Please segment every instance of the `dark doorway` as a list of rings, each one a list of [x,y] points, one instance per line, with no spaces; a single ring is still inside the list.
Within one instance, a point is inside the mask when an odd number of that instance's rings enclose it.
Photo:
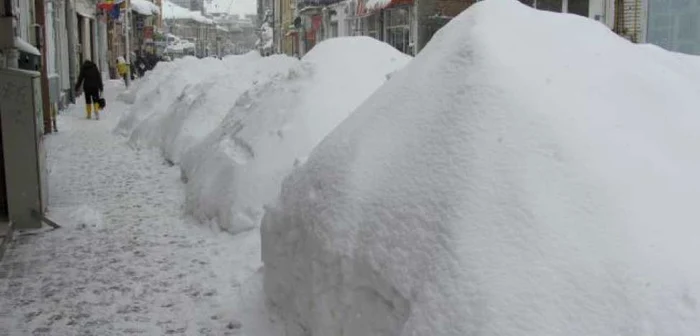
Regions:
[[[5,221],[9,220],[9,213],[7,193],[6,179],[4,161],[4,150],[2,138],[2,123],[0,119],[0,221]]]
[[[95,44],[92,42],[96,41],[95,36],[95,27],[93,23],[93,20],[88,20],[90,36],[89,37],[90,44],[91,46],[90,50],[91,60],[96,63],[97,63],[97,58],[95,53],[97,48],[96,45],[92,45]]]
[[[79,47],[77,52],[79,61],[78,65],[79,69],[82,65],[84,61],[84,56],[82,51],[83,49],[83,45],[84,39],[83,41],[84,32],[83,21],[81,15],[77,14],[76,15],[78,35],[78,43],[77,43]]]

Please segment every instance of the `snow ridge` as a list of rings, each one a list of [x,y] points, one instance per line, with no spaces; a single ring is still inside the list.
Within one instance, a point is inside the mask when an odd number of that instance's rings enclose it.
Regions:
[[[415,60],[377,91],[315,149],[308,160],[284,181],[279,201],[266,211],[261,228],[266,294],[285,318],[287,335],[696,335],[700,327],[697,303],[700,298],[700,267],[696,201],[700,196],[700,179],[694,178],[700,167],[698,121],[700,62],[696,57],[681,56],[625,41],[598,23],[581,17],[537,11],[511,0],[491,0],[477,3],[441,30]]]

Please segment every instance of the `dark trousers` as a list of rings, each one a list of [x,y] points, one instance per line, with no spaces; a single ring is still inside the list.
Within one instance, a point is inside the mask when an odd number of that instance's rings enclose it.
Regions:
[[[86,104],[89,105],[95,103],[97,103],[100,97],[99,90],[89,90],[91,91],[86,90],[84,93]]]

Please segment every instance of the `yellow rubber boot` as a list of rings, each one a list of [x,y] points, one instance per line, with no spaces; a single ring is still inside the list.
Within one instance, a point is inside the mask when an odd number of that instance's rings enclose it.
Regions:
[[[86,119],[91,119],[92,105],[90,104],[86,104],[85,108],[86,114]]]
[[[99,116],[100,108],[98,103],[93,103],[93,108],[95,115],[96,119],[99,120]]]

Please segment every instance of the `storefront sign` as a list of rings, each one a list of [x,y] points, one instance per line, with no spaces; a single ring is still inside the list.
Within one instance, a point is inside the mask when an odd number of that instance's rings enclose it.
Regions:
[[[144,39],[153,39],[154,31],[154,27],[152,26],[147,26],[143,28],[143,35]]]

